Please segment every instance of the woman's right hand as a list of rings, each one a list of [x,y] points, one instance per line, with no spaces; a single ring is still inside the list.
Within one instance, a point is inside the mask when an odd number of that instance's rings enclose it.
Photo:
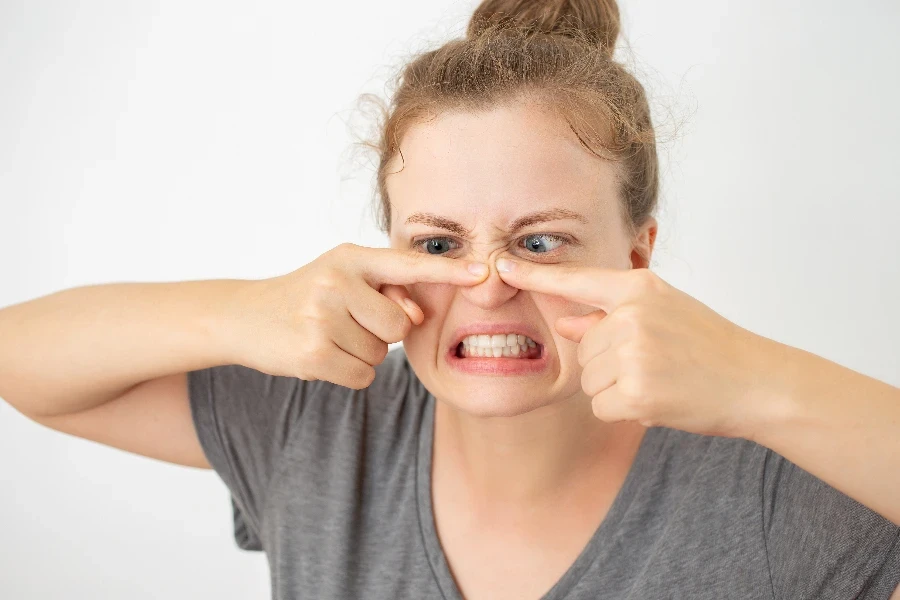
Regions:
[[[267,279],[247,281],[230,305],[232,335],[227,336],[234,362],[269,374],[296,377],[306,380],[324,380],[355,389],[367,387],[375,377],[374,367],[385,359],[389,343],[403,341],[413,324],[420,325],[424,319],[422,311],[409,297],[404,285],[420,282],[443,283],[464,286],[481,283],[488,274],[488,265],[411,251],[341,244],[293,272]]]

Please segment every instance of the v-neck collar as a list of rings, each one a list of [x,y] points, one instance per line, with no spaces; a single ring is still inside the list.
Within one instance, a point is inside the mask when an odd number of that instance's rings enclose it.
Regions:
[[[419,434],[416,464],[416,498],[421,534],[428,560],[444,600],[462,600],[462,596],[452,575],[436,531],[431,492],[431,470],[432,464],[436,397],[427,392]],[[599,550],[614,533],[631,503],[642,480],[642,475],[652,444],[648,441],[660,428],[649,428],[644,434],[632,464],[621,487],[603,520],[569,568],[539,600],[562,600],[575,584],[579,581],[598,555]]]

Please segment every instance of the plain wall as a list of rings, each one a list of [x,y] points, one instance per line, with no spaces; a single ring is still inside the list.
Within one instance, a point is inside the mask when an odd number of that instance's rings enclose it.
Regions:
[[[354,165],[347,123],[360,120],[353,106],[359,92],[382,92],[385,79],[407,55],[462,31],[476,2],[397,0],[390,2],[201,2],[128,0],[83,2],[0,2],[0,307],[78,285],[106,282],[270,277],[296,269],[342,241],[386,246],[370,215],[372,169]],[[900,213],[900,84],[896,62],[900,54],[900,4],[892,0],[866,1],[620,0],[631,61],[651,95],[661,136],[663,169],[660,234],[651,269],[733,321],[767,337],[796,346],[900,386],[900,242],[895,232]],[[142,458],[41,428],[0,401],[0,598],[215,598],[224,600],[267,597],[269,586],[265,555],[239,551],[233,542],[228,492],[216,474]]]

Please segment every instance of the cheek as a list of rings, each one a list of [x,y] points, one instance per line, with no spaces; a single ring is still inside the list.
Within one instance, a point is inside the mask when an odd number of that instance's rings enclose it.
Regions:
[[[440,343],[440,336],[444,321],[455,292],[455,286],[447,284],[430,284],[420,283],[407,286],[411,299],[417,303],[424,313],[425,321],[419,326],[414,326],[404,340],[404,346],[409,359],[414,365],[421,364],[432,356]]]
[[[577,360],[577,350],[578,344],[561,336],[556,330],[555,325],[557,318],[571,316],[580,316],[598,310],[594,307],[574,302],[557,296],[538,294],[533,294],[534,301],[551,333],[561,363],[568,372],[575,373],[580,372],[580,367]]]
[[[417,283],[407,286],[411,297],[422,309],[427,320],[436,316],[445,315],[455,292],[455,286],[448,284]]]
[[[548,325],[553,329],[556,318],[567,316],[580,316],[598,310],[594,307],[574,302],[557,296],[541,294],[532,294],[535,303],[545,318]]]

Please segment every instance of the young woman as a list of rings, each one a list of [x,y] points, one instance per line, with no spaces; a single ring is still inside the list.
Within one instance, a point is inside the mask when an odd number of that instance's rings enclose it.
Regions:
[[[459,599],[850,598],[900,599],[900,390],[737,326],[647,270],[656,237],[657,158],[648,106],[641,85],[611,58],[619,27],[615,0],[486,0],[473,17],[466,35],[407,64],[382,128],[378,189],[389,250],[341,245],[294,272],[266,280],[101,285],[71,289],[0,310],[0,395],[24,414],[49,427],[162,460],[216,469],[232,492],[237,542],[268,553],[274,598]]]

